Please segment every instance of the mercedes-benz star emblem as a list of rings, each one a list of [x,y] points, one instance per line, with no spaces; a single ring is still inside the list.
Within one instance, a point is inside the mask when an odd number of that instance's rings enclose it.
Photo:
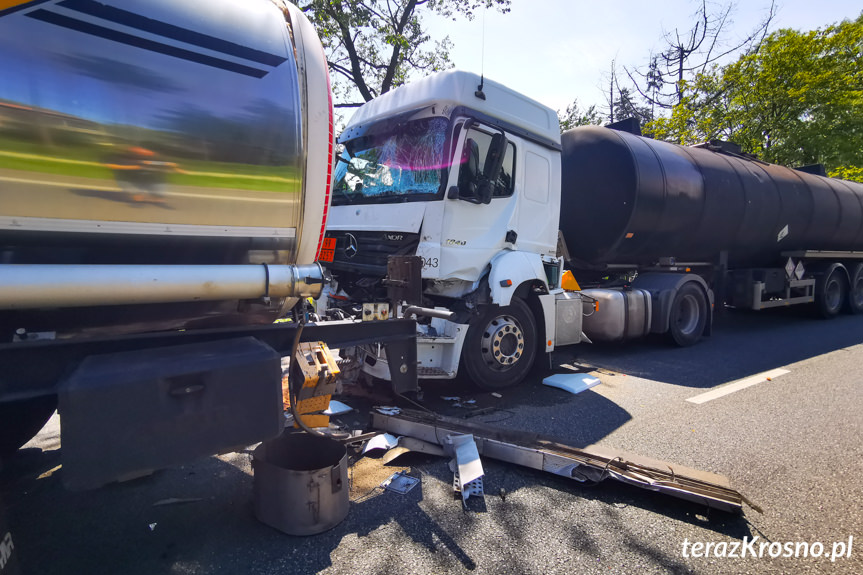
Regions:
[[[357,255],[358,249],[358,242],[355,236],[349,233],[345,235],[347,244],[344,249],[345,256],[350,259]]]

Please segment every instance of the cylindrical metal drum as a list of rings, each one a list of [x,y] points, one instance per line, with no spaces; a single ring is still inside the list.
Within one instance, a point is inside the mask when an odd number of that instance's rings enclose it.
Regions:
[[[562,134],[562,188],[560,226],[572,257],[591,264],[604,263],[650,264],[662,257],[674,257],[681,261],[713,261],[721,250],[728,251],[730,266],[777,265],[780,252],[792,250],[863,250],[863,185],[809,174],[731,154],[718,153],[707,149],[679,146],[609,129],[591,126],[573,129]]]
[[[339,524],[347,515],[349,508],[349,492],[346,448],[338,441],[314,436],[304,432],[287,432],[278,438],[263,443],[255,449],[253,456],[254,480],[254,504],[256,517],[264,523],[290,535],[310,535],[323,532]]]

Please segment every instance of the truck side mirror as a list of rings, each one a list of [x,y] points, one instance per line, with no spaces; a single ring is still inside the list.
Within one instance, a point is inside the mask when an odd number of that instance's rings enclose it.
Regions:
[[[505,136],[501,133],[496,133],[492,137],[486,157],[480,181],[477,186],[476,194],[478,201],[484,204],[489,204],[492,198],[494,189],[501,171],[507,142]]]
[[[500,174],[504,158],[507,142],[505,136],[501,133],[495,133],[492,137],[488,153],[486,157],[483,173],[484,178],[491,182],[496,182]]]

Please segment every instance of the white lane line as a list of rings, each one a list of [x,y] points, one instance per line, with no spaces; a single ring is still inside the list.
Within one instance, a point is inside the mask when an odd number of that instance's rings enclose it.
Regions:
[[[686,401],[696,404],[702,404],[707,402],[755,385],[782,375],[788,373],[790,370],[782,369],[774,369],[726,384],[720,387],[687,399]]]

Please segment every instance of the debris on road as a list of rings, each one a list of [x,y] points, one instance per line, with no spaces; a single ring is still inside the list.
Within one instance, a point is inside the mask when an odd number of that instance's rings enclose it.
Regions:
[[[445,445],[449,436],[472,434],[478,454],[496,459],[571,478],[583,483],[597,483],[608,478],[649,490],[659,492],[727,512],[741,513],[744,502],[757,511],[762,511],[733,488],[726,477],[632,454],[611,448],[595,445],[579,448],[563,444],[531,432],[508,430],[441,416],[431,416],[423,412],[406,410],[396,417],[373,413],[372,423],[375,428],[427,441]]]
[[[382,457],[382,463],[387,464],[405,453],[413,452],[439,456],[446,456],[445,451],[438,445],[407,436],[398,437],[398,445],[392,448]]]
[[[404,495],[419,483],[420,479],[409,475],[404,471],[400,471],[395,473],[385,480],[380,486],[386,489]]]
[[[384,463],[382,459],[378,459],[367,457],[362,457],[350,464],[349,471],[350,502],[358,503],[383,493],[382,483],[384,482],[396,472],[410,473],[411,469],[407,467],[388,465]]]
[[[398,438],[388,433],[383,433],[372,438],[368,441],[363,450],[363,454],[373,450],[390,450],[398,444]]]
[[[59,471],[62,467],[62,465],[57,465],[51,469],[41,474],[36,478],[39,480],[44,479],[52,476],[55,472]]]
[[[323,414],[329,416],[339,415],[353,411],[353,408],[339,401],[330,399],[329,405],[327,409],[323,411]]]
[[[557,374],[544,378],[542,383],[547,386],[558,388],[576,395],[601,383],[600,379],[585,373],[568,373],[566,374]]]
[[[476,443],[472,435],[466,434],[448,435],[443,448],[453,457],[449,465],[454,474],[453,487],[456,492],[461,494],[464,503],[470,496],[484,497],[483,484],[484,471],[480,459]]]

